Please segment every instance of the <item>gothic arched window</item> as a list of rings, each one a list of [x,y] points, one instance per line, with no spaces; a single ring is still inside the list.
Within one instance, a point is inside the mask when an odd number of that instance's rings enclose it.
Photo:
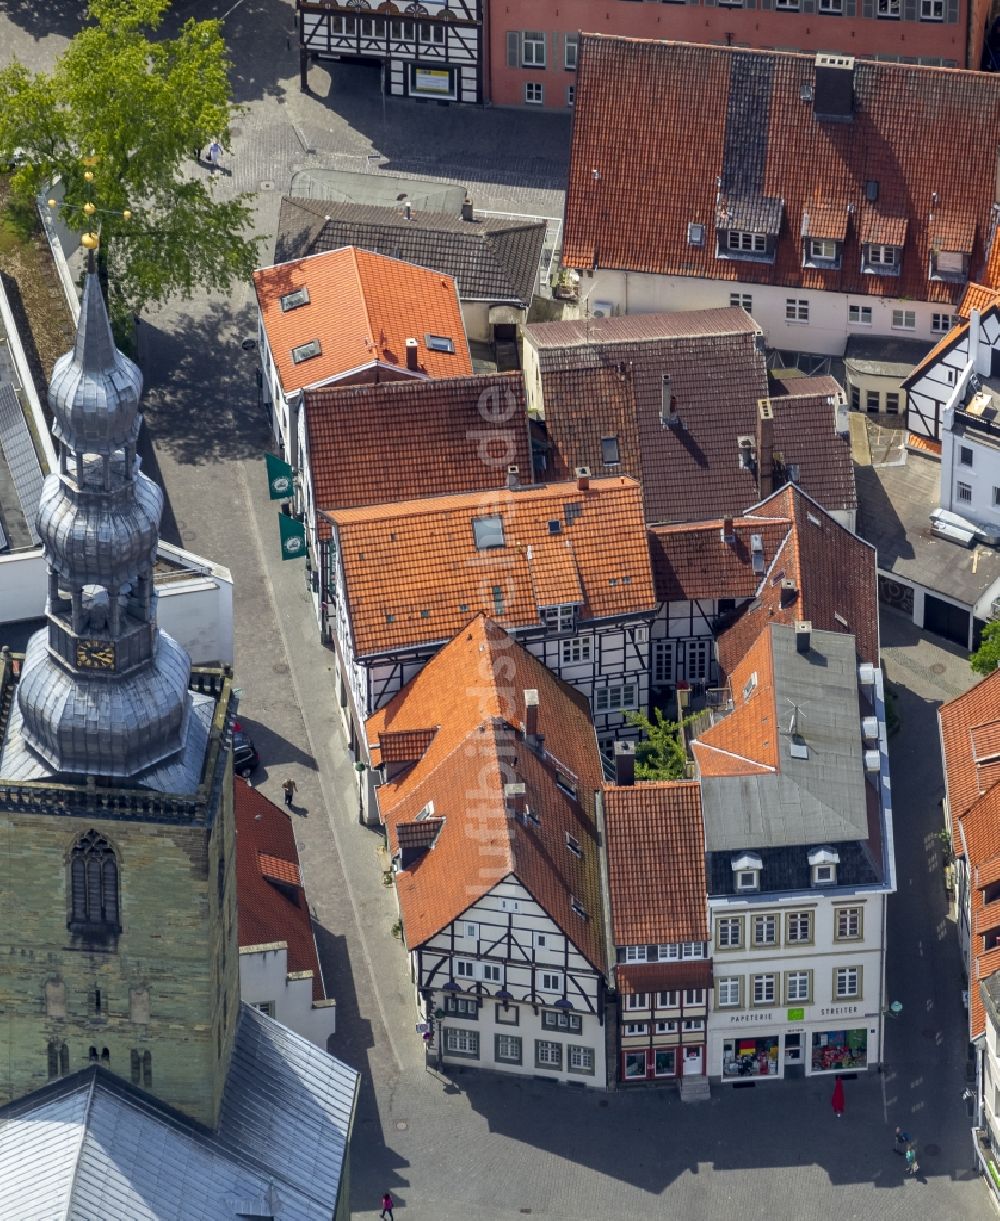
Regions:
[[[119,914],[119,874],[115,854],[107,840],[92,830],[81,837],[72,849],[70,867],[71,897],[70,927],[77,931],[100,935],[110,935],[120,931]]]

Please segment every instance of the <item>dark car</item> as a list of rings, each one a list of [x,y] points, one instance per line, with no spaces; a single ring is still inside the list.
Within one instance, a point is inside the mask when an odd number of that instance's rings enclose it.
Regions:
[[[260,762],[257,750],[252,740],[239,723],[235,721],[233,732],[233,753],[234,771],[239,775],[245,778],[250,776],[257,768]]]

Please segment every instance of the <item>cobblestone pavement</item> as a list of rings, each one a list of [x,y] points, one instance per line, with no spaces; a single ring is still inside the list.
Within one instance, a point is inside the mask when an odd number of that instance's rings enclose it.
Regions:
[[[300,565],[280,562],[275,508],[267,499],[262,456],[268,438],[254,383],[254,359],[238,343],[255,330],[248,286],[224,300],[206,297],[157,312],[142,325],[140,358],[147,378],[145,468],[167,487],[164,535],[230,566],[236,585],[236,663],[242,711],[264,759],[259,786],[276,801],[286,774],[300,785],[296,832],[327,982],[339,1005],[334,1051],[364,1072],[352,1162],[353,1206],[360,1217],[374,1217],[386,1187],[401,1201],[400,1218],[512,1220],[530,1215],[584,1221],[611,1216],[668,1216],[697,1221],[738,1216],[754,1221],[810,1221],[814,1218],[971,1221],[989,1214],[988,1194],[976,1175],[962,1094],[965,1062],[955,930],[946,910],[937,839],[941,786],[934,706],[969,685],[971,675],[961,654],[921,638],[907,623],[888,615],[883,627],[886,659],[903,724],[892,750],[899,894],[889,907],[889,992],[905,1009],[887,1033],[887,1071],[848,1083],[847,1115],[837,1124],[828,1105],[829,1082],[767,1082],[745,1092],[715,1087],[711,1102],[687,1107],[670,1092],[650,1090],[606,1096],[528,1079],[517,1081],[468,1071],[446,1078],[424,1067],[404,953],[390,931],[396,916],[391,891],[382,886],[377,837],[357,824],[355,787],[333,697],[330,656],[320,645]],[[291,7],[280,0],[243,0],[227,16],[239,96],[246,103],[220,192],[256,191],[259,232],[272,235],[279,196],[294,170],[315,164],[454,179],[473,188],[480,208],[559,215],[569,127],[564,119],[380,101],[361,72],[312,70],[313,97],[299,97],[290,37]],[[80,9],[69,0],[45,6],[10,0],[0,9],[0,56],[17,55],[32,67],[47,66]],[[924,1179],[903,1182],[902,1161],[890,1150],[896,1122],[914,1130],[923,1150]],[[179,11],[222,12],[222,6],[191,2]]]

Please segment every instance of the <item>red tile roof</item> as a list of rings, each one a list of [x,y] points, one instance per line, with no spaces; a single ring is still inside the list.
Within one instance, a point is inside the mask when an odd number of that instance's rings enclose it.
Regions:
[[[790,518],[731,518],[730,542],[723,540],[725,521],[721,518],[711,521],[650,527],[648,533],[657,598],[661,601],[734,598],[738,600],[753,597],[761,583],[761,575],[753,572],[752,536],[759,534],[763,548],[764,563],[767,567],[794,527]]]
[[[602,781],[602,766],[587,701],[517,644],[496,624],[479,614],[366,724],[367,741],[374,747],[389,733],[423,732],[429,724],[438,727],[426,750],[405,772],[377,788],[378,805],[394,853],[421,811],[431,802],[442,826],[431,848],[397,876],[396,883],[407,946],[423,944],[506,877],[514,875],[594,966],[607,971],[594,796]],[[524,741],[524,690],[538,691],[538,731],[544,739],[540,749]],[[504,784],[524,783],[527,807],[539,821],[513,818],[505,809]],[[558,775],[576,789],[577,799],[571,798],[556,782]],[[566,848],[567,833],[580,845],[580,856]],[[573,898],[583,906],[585,917],[572,910]]]
[[[779,729],[773,681],[772,634],[763,630],[734,670],[730,679],[735,707],[730,713],[701,733],[690,745],[701,777],[768,774],[779,770]]]
[[[792,477],[828,510],[853,509],[857,503],[848,441],[835,433],[834,397],[842,394],[833,379],[810,379],[808,385],[771,398],[760,329],[742,309],[731,308],[575,322],[549,323],[526,327],[525,342],[536,350],[547,435],[550,442],[549,468],[554,479],[570,477],[579,466],[588,466],[594,474],[626,474],[641,480],[647,522],[682,521],[740,512],[761,498],[756,468],[740,461],[739,438],[749,436],[757,444],[759,403],[769,400],[773,415],[771,451],[778,483]],[[665,377],[679,424],[668,427],[662,416]],[[615,440],[610,460],[604,442]]]
[[[766,555],[766,570],[753,601],[740,611],[735,621],[718,636],[718,659],[723,674],[730,674],[748,651],[753,641],[769,623],[809,620],[816,629],[853,634],[859,659],[879,664],[876,558],[874,548],[839,524],[799,489],[788,485],[754,508],[746,517],[790,519],[794,526],[773,557]],[[797,597],[782,596],[781,579],[795,580]]]
[[[407,500],[430,493],[441,494],[505,487],[510,464],[517,467],[520,483],[530,484],[533,477],[523,382],[519,372],[493,375],[425,380],[405,379],[351,387],[331,386],[305,392],[307,450],[315,508],[328,510]],[[321,537],[329,537],[329,522],[320,515],[318,522]]]
[[[928,280],[933,233],[948,229],[966,244],[970,222],[976,224],[970,270],[974,276],[986,261],[994,193],[995,161],[983,134],[1000,129],[1000,80],[991,74],[857,60],[853,69],[853,116],[840,123],[817,118],[810,98],[817,93],[816,56],[583,34],[581,38],[562,258],[565,265],[583,270],[596,267],[816,289],[952,303],[960,298],[963,284]],[[716,207],[720,192],[752,209],[775,212],[781,225],[775,262],[716,258]],[[803,220],[817,199],[848,220],[840,270],[803,267]],[[906,231],[900,276],[864,275],[858,239],[900,241]],[[703,244],[689,243],[688,224],[705,226]]]
[[[705,843],[699,784],[692,782],[642,782],[627,786],[607,786],[604,791],[604,800],[613,938],[616,946],[708,941]]]
[[[238,936],[240,948],[286,942],[288,972],[312,972],[313,1001],[325,1000],[325,991],[306,896],[301,884],[294,834],[289,816],[241,778],[233,780],[237,841],[237,880]]]
[[[978,309],[981,313],[991,306],[1000,304],[1000,290],[976,283],[969,283],[966,287],[960,304],[956,312],[963,318],[969,318],[973,309]]]
[[[330,513],[336,528],[355,652],[359,658],[449,639],[477,612],[487,613],[508,629],[539,626],[543,607],[578,601],[578,619],[585,621],[650,612],[656,605],[639,488],[633,479],[593,479],[584,491],[574,482],[451,496]],[[502,520],[503,545],[477,550],[473,522],[490,516]]]
[[[624,995],[648,993],[686,989],[709,989],[712,985],[712,964],[710,960],[648,964],[621,964],[616,967],[615,973],[619,991]]]
[[[468,376],[473,370],[455,283],[450,277],[371,252],[348,247],[254,271],[254,284],[268,342],[285,394],[378,364],[395,376],[406,376],[405,339],[418,339],[418,371],[428,377]],[[319,339],[321,354],[295,364],[291,349]],[[280,299],[304,287],[308,291],[309,302],[284,311]],[[454,353],[436,352],[427,347],[428,334],[452,339]]]

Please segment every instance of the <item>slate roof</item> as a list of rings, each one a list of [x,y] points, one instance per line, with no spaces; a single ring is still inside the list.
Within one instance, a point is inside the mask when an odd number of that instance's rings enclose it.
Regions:
[[[347,248],[255,270],[253,279],[262,321],[281,384],[286,395],[302,387],[319,385],[353,371],[378,365],[397,376],[406,376],[405,339],[418,339],[418,372],[427,377],[469,376],[473,370],[455,283],[449,276],[362,250]],[[320,340],[321,353],[295,364],[291,349],[315,340]],[[282,312],[280,299],[305,287],[310,301]],[[427,345],[428,334],[452,339],[453,353],[430,350]]]
[[[598,267],[885,296],[886,277],[862,273],[859,239],[866,234],[879,241],[905,240],[900,276],[889,279],[893,296],[952,303],[959,301],[963,284],[928,280],[932,240],[938,232],[965,244],[974,225],[970,272],[974,277],[986,261],[994,193],[995,161],[984,134],[1000,127],[1000,81],[988,74],[856,60],[853,70],[853,115],[849,122],[817,118],[811,98],[816,94],[816,56],[583,34],[580,41],[569,185],[565,210],[563,263],[582,270]],[[782,199],[784,219],[774,261],[716,258],[715,213],[718,194],[750,201]],[[818,207],[849,218],[840,270],[803,267],[803,219]],[[702,246],[688,243],[689,223],[706,226]]]
[[[696,782],[641,782],[628,786],[607,786],[603,792],[613,939],[617,946],[709,941],[705,877],[705,845],[699,786]]]
[[[230,1221],[238,1215],[274,1215],[290,1221],[328,1221],[336,1209],[347,1153],[347,1144],[357,1092],[358,1074],[308,1041],[245,1006],[241,1012],[219,1130],[214,1134],[103,1069],[93,1067],[57,1081],[0,1110],[0,1215],[11,1218],[57,1218],[67,1221]]]
[[[784,519],[793,522],[784,542],[772,555],[765,550],[765,571],[753,600],[738,611],[735,621],[717,636],[719,666],[724,674],[730,673],[749,649],[754,639],[772,622],[790,624],[799,619],[809,620],[815,629],[852,634],[859,659],[878,664],[879,653],[876,549],[835,521],[797,487],[786,486],[747,513],[746,519]],[[782,596],[781,579],[795,580],[797,597]]]
[[[315,507],[321,511],[408,500],[432,492],[440,494],[506,487],[508,465],[517,465],[521,483],[532,483],[533,474],[522,375],[515,372],[471,377],[388,381],[362,386],[329,386],[305,392],[305,420],[308,458]],[[327,518],[317,517],[321,538],[330,535]]]
[[[368,720],[365,731],[374,761],[380,758],[379,743],[384,734],[436,729],[427,746],[404,771],[377,789],[378,805],[394,854],[409,834],[408,829],[431,800],[441,827],[433,846],[395,880],[407,947],[413,948],[429,939],[505,878],[514,875],[590,962],[602,972],[607,972],[594,796],[602,781],[602,765],[587,701],[510,638],[499,625],[478,614],[387,705]],[[526,690],[538,691],[538,731],[544,739],[541,747],[531,747],[524,738],[524,694]],[[505,809],[504,784],[524,783],[527,807],[539,821],[515,819]],[[575,800],[556,784],[559,775],[577,791]],[[581,845],[579,857],[565,846],[567,832]],[[571,909],[574,897],[584,906],[585,918]]]
[[[312,972],[313,1001],[325,1000],[325,987],[314,938],[308,904],[301,881],[298,857],[291,820],[285,812],[239,777],[233,781],[237,837],[238,940],[241,947],[265,945],[281,941],[287,942],[287,972]]]
[[[647,522],[692,520],[741,511],[761,497],[756,470],[740,465],[738,437],[756,437],[759,402],[769,398],[773,413],[773,453],[776,457],[775,476],[782,483],[794,465],[800,485],[829,510],[851,510],[857,504],[848,442],[835,433],[834,399],[842,393],[832,379],[771,398],[760,329],[742,309],[729,308],[598,320],[536,324],[525,328],[525,342],[537,350],[546,429],[550,443],[549,468],[552,478],[569,478],[578,466],[588,466],[594,474],[627,474],[641,480]],[[680,426],[667,426],[661,417],[665,376]],[[601,446],[604,438],[616,438],[618,462],[608,462]]]
[[[540,627],[543,607],[576,603],[580,622],[652,612],[656,603],[638,485],[631,479],[592,479],[585,491],[574,482],[447,496],[330,513],[335,528],[355,655],[361,657],[382,654],[406,647],[448,640],[478,612],[486,613],[509,630]],[[477,550],[473,522],[496,517],[502,522],[503,545]]]
[[[794,628],[773,622],[733,671],[731,688],[735,709],[699,735],[691,745],[700,780],[707,851],[712,852],[860,841],[869,839],[868,789],[863,762],[861,713],[854,642],[850,636],[813,629],[809,654],[797,652]],[[791,754],[793,738],[806,744],[805,758]]]
[[[408,221],[398,208],[284,196],[281,203],[274,261],[283,262],[328,250],[351,246],[396,258],[454,277],[461,300],[514,304],[527,309],[534,293],[546,227],[544,221],[478,216],[470,222],[443,212],[413,212]]]

